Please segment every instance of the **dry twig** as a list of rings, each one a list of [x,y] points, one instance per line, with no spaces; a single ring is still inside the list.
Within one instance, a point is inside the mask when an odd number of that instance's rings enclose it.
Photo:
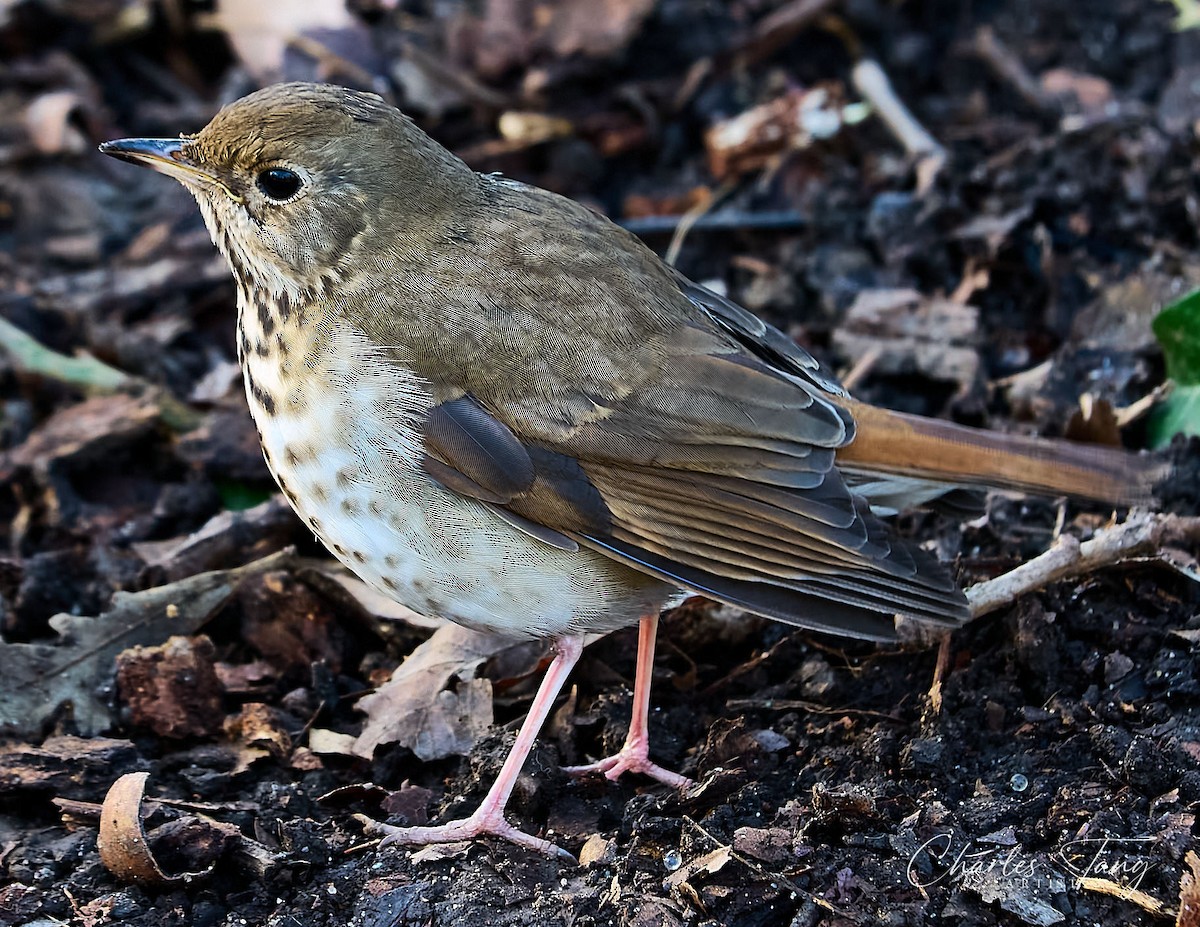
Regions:
[[[852,72],[852,80],[857,91],[866,99],[896,137],[908,154],[917,160],[918,191],[927,190],[946,161],[946,151],[920,123],[895,92],[887,75],[876,61],[864,58],[857,63]]]
[[[1062,535],[1049,550],[1032,560],[996,578],[976,584],[965,590],[974,619],[1008,605],[1020,596],[1060,580],[1085,574],[1130,558],[1158,554],[1163,547],[1184,542],[1200,542],[1200,518],[1135,511],[1124,522],[1098,530],[1090,540],[1081,543],[1071,535]]]

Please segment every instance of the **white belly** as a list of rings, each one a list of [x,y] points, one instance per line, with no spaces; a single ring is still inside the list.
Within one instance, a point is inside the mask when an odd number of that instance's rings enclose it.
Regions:
[[[286,388],[274,363],[250,354],[244,361],[257,386],[275,397],[274,415],[267,415],[260,400],[248,391],[249,404],[260,433],[267,464],[299,515],[338,559],[369,584],[413,610],[483,630],[540,637],[623,627],[660,608],[672,590],[585,548],[573,553],[546,545],[517,530],[473,500],[445,491],[418,468],[421,452],[417,431],[433,401],[420,379],[380,357],[361,334],[343,331],[322,358],[323,369]]]

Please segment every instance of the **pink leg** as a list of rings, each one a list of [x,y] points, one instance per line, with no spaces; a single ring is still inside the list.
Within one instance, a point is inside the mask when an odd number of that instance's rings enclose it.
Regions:
[[[596,772],[603,773],[609,780],[615,780],[624,772],[638,772],[671,786],[682,789],[693,784],[688,778],[659,766],[649,760],[648,718],[658,616],[654,615],[642,619],[639,628],[639,643],[636,669],[632,715],[628,734],[624,745],[617,754],[587,765],[566,767],[565,771],[572,775],[585,775]]]
[[[549,667],[515,742],[495,782],[480,806],[470,817],[436,826],[397,827],[372,821],[368,826],[371,833],[384,836],[381,846],[392,844],[419,845],[465,841],[487,834],[492,834],[545,854],[575,863],[573,856],[550,842],[516,829],[504,817],[505,808],[525,760],[569,673],[579,658],[583,645],[583,637],[564,637],[556,642],[557,654]]]

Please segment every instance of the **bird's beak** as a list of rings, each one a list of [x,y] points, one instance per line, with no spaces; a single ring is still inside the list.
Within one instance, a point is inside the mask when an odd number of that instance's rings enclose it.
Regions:
[[[186,155],[184,147],[186,139],[128,138],[101,143],[99,149],[102,153],[133,164],[147,167],[178,180],[187,185],[202,184],[221,188],[233,199],[241,201],[221,180],[210,171],[198,165]]]

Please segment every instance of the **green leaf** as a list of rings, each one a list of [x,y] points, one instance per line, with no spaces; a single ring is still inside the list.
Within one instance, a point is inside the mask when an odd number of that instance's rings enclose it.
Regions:
[[[216,480],[216,487],[225,508],[232,511],[242,511],[253,507],[271,498],[272,492],[257,486],[230,480]]]
[[[1196,436],[1200,434],[1200,385],[1177,386],[1167,398],[1155,411],[1149,423],[1148,432],[1149,441],[1152,448],[1157,449],[1166,446],[1175,434],[1180,433]]]
[[[1196,290],[1159,312],[1152,322],[1153,331],[1163,350],[1169,377],[1184,386],[1200,384],[1200,290]]]
[[[1177,10],[1177,16],[1173,26],[1175,30],[1180,32],[1200,26],[1200,2],[1196,0],[1172,0]]]

